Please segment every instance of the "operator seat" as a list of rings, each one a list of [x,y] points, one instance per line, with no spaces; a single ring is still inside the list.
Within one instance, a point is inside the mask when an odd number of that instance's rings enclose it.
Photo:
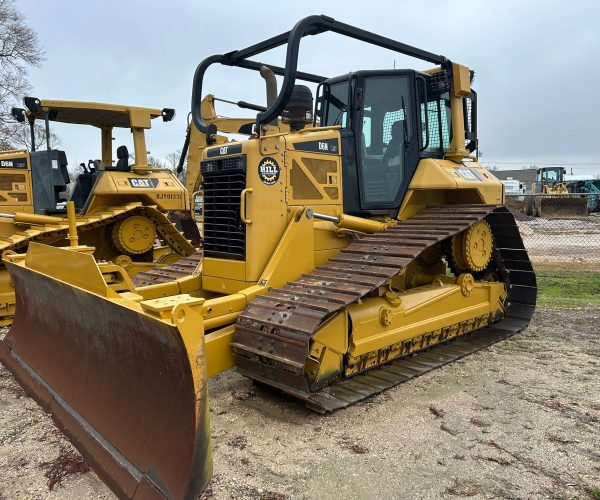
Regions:
[[[404,130],[403,132],[404,124],[404,120],[398,120],[393,123],[391,127],[391,137],[381,161],[382,166],[388,166],[391,159],[397,156],[401,155],[403,142],[404,142]]]
[[[114,169],[118,171],[128,172],[130,171],[129,162],[129,155],[127,147],[124,145],[117,147],[117,158],[118,160]]]

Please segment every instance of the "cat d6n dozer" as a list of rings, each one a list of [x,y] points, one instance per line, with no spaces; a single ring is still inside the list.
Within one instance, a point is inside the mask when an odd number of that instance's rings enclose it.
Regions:
[[[101,103],[48,100],[26,97],[24,103],[27,109],[13,108],[13,116],[20,122],[29,121],[32,151],[21,150],[0,152],[0,251],[24,253],[31,241],[60,246],[70,245],[66,201],[72,202],[77,213],[75,217],[79,244],[94,247],[95,258],[119,263],[131,277],[143,270],[151,269],[158,262],[169,262],[192,254],[195,248],[171,223],[165,213],[184,213],[190,218],[190,204],[185,188],[171,171],[148,166],[144,131],[150,128],[152,119],[160,117],[167,122],[174,116],[174,110],[146,108]],[[50,122],[92,126],[101,130],[101,160],[90,160],[87,165],[81,164],[82,172],[76,177],[69,199],[64,196],[71,181],[65,151],[50,147]],[[14,290],[8,274],[2,265],[0,269],[0,325],[10,324],[15,308]],[[112,134],[114,127],[131,129],[136,160],[131,166],[127,146],[117,147],[117,163],[113,163]],[[47,141],[45,150],[36,150],[35,120],[44,120]],[[157,238],[163,243],[158,251],[154,244]]]
[[[513,217],[503,205],[502,184],[476,161],[476,95],[471,87],[472,71],[444,57],[347,25],[323,15],[302,19],[292,30],[241,50],[208,57],[196,69],[192,101],[193,121],[211,144],[218,130],[204,122],[199,112],[204,73],[213,63],[259,71],[266,66],[251,58],[275,47],[287,46],[285,67],[268,66],[273,73],[283,75],[282,90],[268,93],[267,107],[256,116],[255,134],[247,140],[209,146],[202,153],[204,248],[201,273],[169,283],[134,289],[114,282],[109,269],[83,252],[31,244],[27,256],[7,257],[20,305],[12,329],[0,345],[0,357],[33,397],[43,405],[108,485],[121,497],[195,498],[209,479],[212,466],[206,378],[236,366],[240,373],[304,402],[319,413],[337,410],[512,335],[528,325],[536,302],[536,279]],[[297,57],[301,38],[330,31],[435,64],[427,71],[405,70],[357,71],[333,78],[297,71]],[[316,105],[313,110],[311,90],[296,80],[318,83]],[[268,123],[287,122],[289,133],[274,132]],[[68,271],[77,266],[77,277]]]

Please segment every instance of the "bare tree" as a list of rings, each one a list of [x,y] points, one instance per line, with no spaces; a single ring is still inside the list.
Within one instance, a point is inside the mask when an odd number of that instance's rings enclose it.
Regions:
[[[178,149],[166,155],[166,159],[168,167],[172,169],[177,176],[181,182],[185,182],[185,178],[187,173],[187,155],[184,161],[183,168],[181,172],[177,174],[176,169],[178,168],[181,156],[183,149],[179,147]]]
[[[168,165],[161,159],[157,157],[151,156],[153,155],[148,155],[147,161],[149,166],[157,168],[168,168]]]
[[[21,149],[32,150],[31,135],[28,123],[14,123],[6,127],[0,134],[0,150],[13,149]],[[44,124],[36,122],[34,126],[35,149],[44,149],[47,143],[46,138],[46,130]],[[56,148],[61,142],[58,136],[50,130],[50,148]]]
[[[31,87],[27,78],[27,67],[32,66],[38,66],[43,62],[44,54],[40,46],[36,32],[28,26],[22,13],[17,10],[14,0],[0,0],[0,148],[5,149],[15,149],[21,147],[30,147],[29,139],[22,140],[21,128],[29,132],[22,124],[16,123],[10,112],[11,107],[19,103],[21,98],[31,92]],[[37,134],[41,141],[44,132]]]
[[[165,156],[166,162],[168,167],[174,170],[176,170],[177,166],[178,166],[182,151],[182,148],[180,148],[175,151],[169,153]]]

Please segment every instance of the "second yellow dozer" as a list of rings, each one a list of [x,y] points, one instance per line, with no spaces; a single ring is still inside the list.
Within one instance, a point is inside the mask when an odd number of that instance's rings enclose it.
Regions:
[[[192,102],[193,121],[210,144],[217,130],[204,122],[198,112],[205,70],[214,63],[258,70],[266,65],[248,58],[285,44],[287,51],[285,67],[268,66],[283,77],[282,88],[256,117],[255,134],[246,140],[207,147],[202,154],[204,249],[201,274],[139,289],[116,279],[112,268],[79,251],[31,244],[27,256],[9,256],[7,262],[21,303],[11,331],[0,344],[0,358],[57,423],[116,494],[123,498],[195,498],[209,481],[212,467],[206,378],[236,366],[239,372],[301,401],[320,413],[339,409],[499,341],[523,329],[530,321],[536,302],[536,279],[513,217],[505,207],[502,184],[476,161],[476,95],[471,87],[472,71],[446,58],[319,15],[302,19],[292,30],[241,50],[204,59],[196,71]],[[296,71],[300,39],[328,30],[435,64],[427,71],[405,70],[359,71],[332,78]],[[288,133],[276,133],[265,126],[279,118],[290,126]],[[319,83],[314,110],[311,91],[296,80]]]
[[[191,219],[190,202],[186,190],[171,170],[149,167],[144,132],[151,127],[151,121],[159,117],[170,122],[175,110],[148,108],[104,103],[56,100],[25,97],[23,101],[27,109],[13,107],[13,114],[18,121],[30,123],[32,151],[18,150],[0,152],[0,252],[24,253],[30,241],[65,247],[74,244],[73,237],[69,237],[69,221],[66,202],[71,201],[75,211],[70,215],[78,233],[78,244],[93,247],[96,259],[117,262],[132,277],[140,271],[152,269],[157,263],[167,263],[192,254],[195,248],[171,223],[166,214],[183,214],[179,219]],[[101,158],[81,165],[82,171],[74,180],[69,198],[64,195],[71,182],[66,152],[50,146],[50,123],[56,122],[93,127],[100,131]],[[8,274],[2,265],[0,269],[0,325],[10,324],[15,308],[14,290]],[[127,146],[117,147],[117,162],[113,161],[113,129],[130,129],[136,158],[132,165]],[[35,120],[43,120],[46,128],[46,149],[36,149]],[[194,241],[194,234],[188,231],[187,236]],[[160,248],[155,245],[156,239],[161,242]]]

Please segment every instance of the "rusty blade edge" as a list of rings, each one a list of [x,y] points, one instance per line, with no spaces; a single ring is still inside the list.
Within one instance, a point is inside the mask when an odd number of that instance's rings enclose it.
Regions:
[[[155,482],[136,467],[107,440],[41,377],[3,340],[0,343],[0,360],[23,386],[31,388],[27,393],[50,415],[63,434],[67,436],[71,442],[87,461],[91,464],[94,471],[110,488],[120,498],[133,497],[139,485],[145,483],[149,486],[157,498],[166,498],[165,494]]]

